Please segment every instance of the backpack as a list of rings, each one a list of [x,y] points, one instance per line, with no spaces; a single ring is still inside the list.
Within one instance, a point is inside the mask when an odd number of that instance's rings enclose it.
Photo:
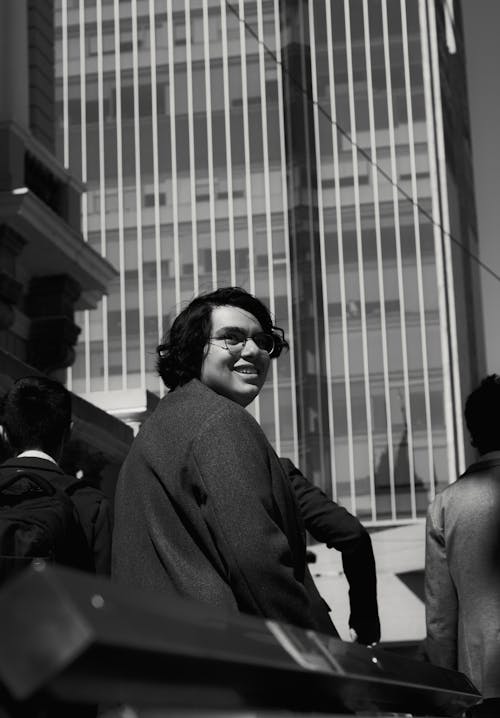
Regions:
[[[62,489],[56,487],[43,477],[31,470],[17,469],[4,478],[0,478],[0,586],[11,576],[17,573],[28,565],[35,559],[41,559],[89,571],[93,571],[93,559],[74,504],[70,497],[75,491],[83,486],[84,482],[68,478],[68,484]],[[16,486],[23,479],[23,484]]]

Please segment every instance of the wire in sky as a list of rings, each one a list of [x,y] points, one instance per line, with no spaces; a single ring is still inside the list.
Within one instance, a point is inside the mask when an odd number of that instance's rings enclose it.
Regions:
[[[376,162],[372,158],[369,152],[354,141],[348,132],[330,114],[318,101],[313,99],[308,91],[294,75],[289,71],[287,67],[248,23],[245,18],[240,16],[238,9],[233,6],[229,0],[225,0],[226,6],[258,43],[281,69],[291,82],[306,98],[312,105],[316,106],[318,110],[337,131],[343,137],[365,158],[390,185],[396,188],[400,194],[436,227],[467,255],[472,259],[484,270],[500,282],[500,275],[483,262],[480,258],[458,240],[448,231],[417,201],[402,187],[394,181],[388,172]]]

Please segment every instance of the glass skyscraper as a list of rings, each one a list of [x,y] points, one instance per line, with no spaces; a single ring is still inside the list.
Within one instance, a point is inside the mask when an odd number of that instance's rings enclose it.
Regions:
[[[466,453],[462,420],[463,398],[485,369],[477,267],[470,257],[477,251],[460,7],[451,0],[56,0],[57,141],[60,160],[85,182],[82,217],[84,238],[120,271],[98,309],[79,314],[81,341],[68,381],[74,392],[131,421],[143,413],[149,392],[160,395],[163,390],[154,372],[155,348],[173,316],[198,292],[229,284],[244,286],[268,303],[278,325],[284,327],[292,349],[273,364],[267,385],[252,410],[279,453],[294,459],[312,480],[371,525],[419,520],[433,494],[464,469]]]

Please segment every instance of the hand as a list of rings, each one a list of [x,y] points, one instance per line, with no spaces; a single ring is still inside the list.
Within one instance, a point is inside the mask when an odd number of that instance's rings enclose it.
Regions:
[[[354,628],[350,628],[349,631],[350,637],[352,641],[353,642],[357,642],[367,646],[369,648],[373,648],[377,645],[377,641],[366,644],[365,644],[361,641],[360,641],[357,633]]]

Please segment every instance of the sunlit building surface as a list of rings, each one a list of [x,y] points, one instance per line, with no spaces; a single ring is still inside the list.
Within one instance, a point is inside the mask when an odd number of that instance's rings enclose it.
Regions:
[[[450,0],[63,0],[56,0],[57,150],[62,163],[84,181],[83,226],[84,238],[120,271],[98,309],[80,313],[81,341],[68,379],[71,389],[118,415],[133,419],[144,411],[147,392],[163,393],[154,369],[156,344],[174,314],[198,292],[229,284],[242,285],[265,300],[290,339],[291,351],[274,362],[267,386],[252,410],[279,453],[293,458],[314,481],[370,525],[420,520],[433,493],[464,469],[466,454],[462,416],[463,399],[485,369],[477,267],[468,253],[477,254],[460,8]]]

